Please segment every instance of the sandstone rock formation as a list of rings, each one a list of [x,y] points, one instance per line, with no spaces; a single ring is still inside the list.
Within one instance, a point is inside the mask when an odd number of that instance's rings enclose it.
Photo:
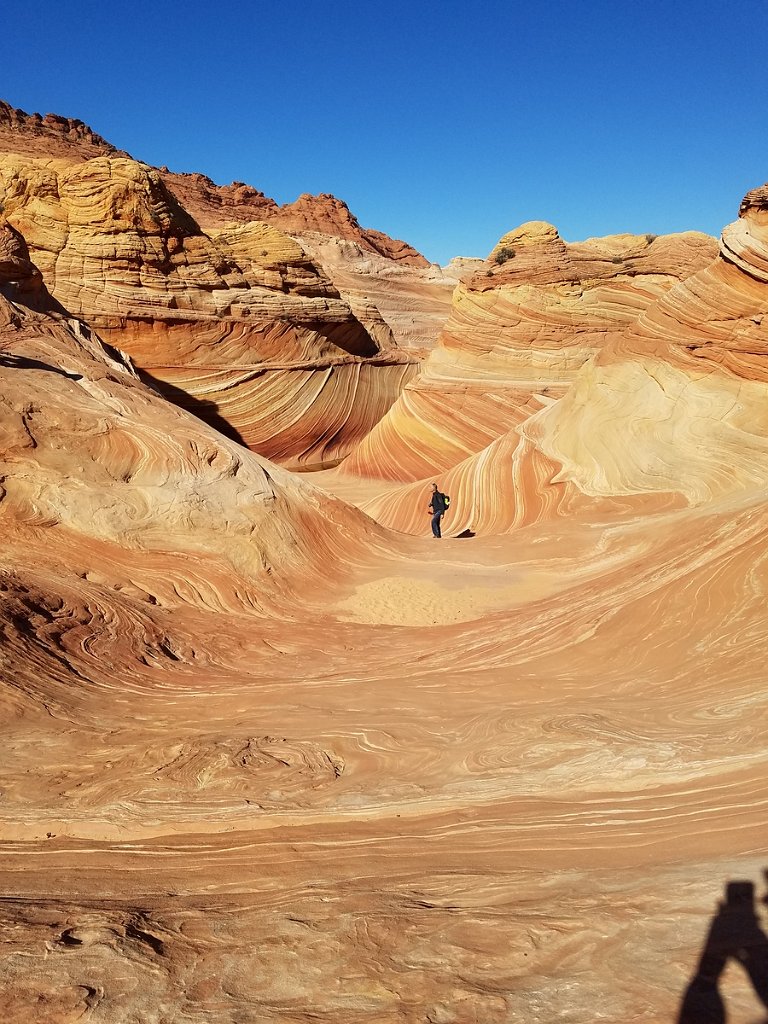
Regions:
[[[588,495],[668,492],[682,496],[690,505],[701,505],[748,488],[764,486],[768,451],[768,293],[768,192],[763,188],[748,194],[741,206],[739,220],[723,230],[719,259],[685,281],[644,312],[637,322],[582,370],[563,399],[523,430],[563,466],[561,479],[572,481]]]
[[[158,172],[127,158],[99,157],[79,163],[9,154],[0,158],[0,195],[8,220],[23,233],[54,297],[72,314],[88,321],[107,342],[125,351],[166,392],[217,424],[225,423],[246,444],[289,465],[336,462],[371,429],[415,370],[412,359],[395,349],[388,327],[372,305],[360,310],[361,321],[299,244],[270,225],[249,222],[205,234],[167,190]],[[254,403],[254,392],[267,388],[267,394]],[[272,410],[265,396],[277,398]]]
[[[322,268],[354,310],[362,303],[371,305],[378,310],[392,332],[398,347],[420,360],[425,359],[433,348],[450,313],[453,293],[460,280],[471,275],[481,260],[458,261],[444,268],[433,265],[423,268],[415,268],[374,254],[361,248],[357,243],[314,233],[300,235],[301,244]]]
[[[375,479],[408,485],[387,491],[363,506],[382,523],[408,532],[423,533],[429,528],[423,509],[432,478],[439,477],[442,487],[454,497],[450,520],[456,530],[495,533],[534,521],[547,509],[563,500],[563,489],[555,480],[562,467],[543,449],[534,450],[520,431],[523,423],[566,394],[581,367],[620,338],[641,313],[680,280],[711,261],[717,250],[713,238],[695,233],[666,236],[618,236],[566,244],[551,225],[534,221],[502,237],[483,269],[457,288],[450,317],[437,347],[387,415],[341,467],[346,478]],[[340,483],[347,496],[364,498],[370,488],[354,489],[348,481]]]
[[[199,174],[179,174],[162,167],[160,173],[169,189],[203,226],[212,226],[227,221],[246,222],[257,219],[273,224],[290,235],[319,234],[354,242],[364,250],[405,265],[426,268],[429,262],[411,246],[401,240],[393,240],[383,233],[362,227],[345,202],[329,194],[312,195],[304,193],[295,201],[281,207],[272,199],[243,182],[234,182],[228,186],[217,186],[211,179]]]
[[[295,203],[280,207],[274,200],[240,182],[218,187],[210,179],[198,174],[173,174],[163,167],[160,173],[168,188],[206,231],[220,229],[234,223],[247,223],[256,219],[276,226],[297,240],[323,270],[344,299],[355,309],[361,304],[374,308],[390,329],[398,346],[422,358],[432,348],[450,311],[451,295],[458,280],[470,272],[477,260],[441,270],[405,243],[391,239],[381,233],[362,228],[344,203],[332,196],[301,196]]]
[[[102,259],[113,304],[134,270],[140,283],[125,287],[124,331],[149,349],[149,325],[164,339],[177,312],[185,362],[206,367],[189,325],[222,291],[266,293],[240,301],[254,310],[275,292],[277,274],[294,309],[335,300],[317,263],[275,228],[246,223],[197,230],[178,212],[159,175],[122,157],[70,161],[50,153],[10,176],[16,212],[0,222],[0,1019],[10,1024],[452,1024],[675,1020],[716,914],[731,962],[720,983],[726,1013],[734,1022],[765,1016],[742,968],[765,930],[766,752],[762,725],[768,702],[768,187],[749,193],[717,254],[702,236],[638,237],[566,245],[544,224],[502,240],[514,252],[459,287],[450,325],[418,388],[407,387],[388,442],[383,431],[359,451],[388,481],[338,472],[310,477],[376,493],[388,485],[420,487],[420,445],[405,442],[423,429],[459,514],[464,479],[486,495],[480,532],[496,534],[439,543],[390,531],[167,402],[56,297],[61,252],[88,270]],[[327,345],[333,330],[255,335],[251,341],[265,360],[282,345],[297,359]],[[106,216],[92,248],[84,217],[91,180]],[[104,271],[82,274],[82,293],[97,305]],[[718,908],[726,881],[739,879],[737,908]],[[236,355],[245,336],[232,329],[216,346]],[[103,330],[118,336],[106,305],[97,308]],[[147,324],[133,306],[147,281]],[[712,978],[703,986],[706,1011],[718,1003]],[[402,467],[383,461],[384,443],[399,451]]]
[[[606,1020],[673,1020],[727,878],[760,878],[765,827],[762,663],[768,646],[762,579],[768,569],[764,484],[659,516],[609,515],[594,500],[575,517],[546,520],[516,534],[435,548],[428,541],[396,537],[161,400],[86,329],[37,297],[41,312],[29,310],[15,288],[38,279],[16,230],[5,228],[0,301],[2,604],[0,702],[6,755],[0,809],[1,948],[0,1001],[4,1019],[22,1024],[114,1023],[131,1015],[148,1023],[343,1018],[359,1022],[591,1020],[597,1004]],[[754,318],[763,288],[725,257],[706,273]],[[756,1007],[745,982],[731,972],[723,983],[727,1006],[745,1018]],[[765,250],[751,223],[735,259]],[[735,373],[716,357],[706,369],[730,381]],[[654,308],[673,309],[686,283]],[[651,309],[636,330],[661,322]]]
[[[80,120],[49,113],[44,116],[36,113],[30,115],[0,99],[0,152],[22,152],[37,156],[65,157],[71,160],[80,161],[97,156],[128,156],[119,150],[94,132]]]
[[[243,183],[220,188],[201,175],[177,175],[130,160],[79,122],[52,116],[28,115],[6,106],[0,109],[0,197],[7,219],[23,233],[51,292],[66,310],[88,321],[107,342],[122,349],[163,392],[264,455],[298,469],[335,464],[366,436],[415,372],[417,359],[440,330],[455,280],[442,275],[409,246],[362,228],[344,203],[329,196],[306,197],[284,208]],[[344,246],[356,265],[348,274],[338,257],[326,260],[341,284],[330,278],[320,262],[286,232],[310,231],[314,249]],[[381,306],[406,342],[416,340],[414,355],[398,348]],[[382,286],[368,287],[380,274]]]

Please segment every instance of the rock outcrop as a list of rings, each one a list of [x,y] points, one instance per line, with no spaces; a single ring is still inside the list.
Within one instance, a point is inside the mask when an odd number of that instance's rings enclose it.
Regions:
[[[218,426],[224,425],[245,444],[291,466],[333,464],[364,437],[391,404],[416,368],[413,359],[395,348],[389,328],[373,305],[361,306],[358,318],[325,274],[299,244],[272,225],[247,221],[205,233],[168,190],[158,171],[124,157],[105,156],[76,162],[10,153],[0,157],[0,196],[9,222],[22,232],[52,294],[72,315],[88,321],[106,342],[128,353],[142,371],[164,391]]]
[[[565,451],[567,396],[527,422],[525,437],[537,451],[549,443],[570,474],[561,486],[585,501],[578,515],[549,517],[511,535],[440,544],[390,534],[357,512],[231,442],[144,386],[127,363],[47,297],[16,228],[1,227],[0,290],[0,527],[4,541],[0,582],[0,707],[5,755],[0,816],[1,1016],[14,1024],[72,1024],[79,1019],[203,1023],[208,1020],[484,1021],[583,1019],[675,1019],[728,878],[760,880],[765,823],[764,672],[768,642],[763,581],[768,573],[768,517],[758,449],[738,487],[708,488],[707,504],[669,506],[661,517],[604,505],[607,491],[622,501],[645,437],[660,446],[669,407],[651,402],[643,432],[615,428],[630,468],[596,490],[591,460]],[[660,327],[689,341],[662,351],[676,367],[701,368],[693,384],[765,383],[759,319],[763,300],[761,206],[754,205],[711,267],[668,292],[629,330],[661,351]],[[730,1015],[750,1020],[755,1003],[740,973],[728,972],[721,985]],[[720,466],[720,440],[699,401],[680,396]],[[624,339],[600,349],[605,370],[641,360]],[[741,882],[741,912],[754,932],[759,911]],[[627,394],[624,369],[597,387]],[[716,316],[709,288],[739,317]],[[750,431],[767,433],[751,404]]]
[[[9,222],[22,232],[54,298],[73,315],[88,321],[108,343],[128,353],[145,376],[165,394],[263,454],[295,469],[335,465],[369,433],[416,371],[417,362],[431,346],[447,314],[455,278],[446,276],[407,245],[361,227],[344,203],[331,196],[305,197],[283,207],[243,182],[221,187],[199,174],[177,174],[136,162],[77,121],[52,115],[28,115],[4,104],[0,109],[0,198]]]
[[[444,270],[430,263],[411,246],[375,231],[362,228],[345,203],[330,195],[302,196],[294,203],[281,207],[271,198],[243,183],[236,182],[229,186],[217,186],[210,179],[198,174],[174,174],[161,167],[162,180],[205,231],[215,231],[236,223],[249,223],[255,219],[275,226],[296,239],[322,269],[354,311],[362,306],[374,308],[390,329],[398,346],[421,359],[431,350],[449,314],[452,293],[457,281],[470,273],[477,261],[466,261]]]
[[[261,192],[241,182],[234,182],[228,186],[219,186],[204,175],[174,173],[162,167],[160,172],[168,188],[203,226],[215,226],[227,221],[245,222],[257,219],[273,224],[290,235],[318,234],[354,242],[362,249],[403,265],[425,268],[429,266],[428,261],[406,242],[393,239],[381,232],[362,227],[345,202],[325,192],[315,196],[305,193],[292,203],[281,206]]]
[[[582,368],[566,396],[522,430],[562,466],[560,479],[572,481],[585,495],[667,493],[680,495],[687,503],[700,506],[741,490],[766,486],[768,474],[768,191],[765,186],[748,194],[741,206],[739,220],[723,229],[719,257],[650,306],[627,331]]]
[[[128,156],[125,152],[119,150],[96,133],[80,120],[49,113],[45,115],[29,114],[0,100],[0,152],[22,152],[37,156],[64,157],[71,160],[84,160],[99,156]]]
[[[455,498],[451,518],[455,528],[494,533],[530,522],[559,500],[560,486],[541,488],[556,477],[561,467],[543,451],[531,452],[520,428],[530,418],[565,395],[582,367],[619,339],[639,315],[675,284],[711,261],[717,250],[715,240],[697,233],[666,236],[618,236],[566,244],[551,225],[535,221],[503,236],[483,269],[457,288],[450,317],[437,346],[392,409],[340,468],[346,476],[408,485],[389,490],[364,507],[383,523],[408,532],[425,532],[424,501],[431,479],[439,477],[442,487]]]

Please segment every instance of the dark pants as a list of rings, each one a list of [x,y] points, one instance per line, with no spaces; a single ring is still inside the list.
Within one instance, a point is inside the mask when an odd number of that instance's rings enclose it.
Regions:
[[[441,518],[443,514],[442,512],[438,512],[433,515],[431,521],[433,536],[437,538],[441,538]]]

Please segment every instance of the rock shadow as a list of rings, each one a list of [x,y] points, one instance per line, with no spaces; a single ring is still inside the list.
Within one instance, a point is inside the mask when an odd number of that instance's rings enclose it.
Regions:
[[[16,355],[12,353],[0,353],[0,366],[18,369],[35,369],[58,374],[72,380],[79,380],[83,379],[83,375],[78,373],[68,371],[38,359]]]
[[[136,367],[136,371],[141,381],[152,390],[174,404],[188,411],[229,439],[246,448],[249,447],[240,433],[233,425],[220,414],[218,406],[215,402],[196,398],[178,387],[155,377],[143,369]]]
[[[712,919],[695,972],[685,991],[676,1024],[726,1024],[728,1019],[725,1002],[719,990],[719,982],[729,960],[734,959],[745,971],[759,1000],[768,1010],[768,937],[763,930],[756,913],[754,884],[750,881],[731,881],[726,884],[725,900],[720,903]],[[768,903],[768,898],[763,898],[762,903]]]

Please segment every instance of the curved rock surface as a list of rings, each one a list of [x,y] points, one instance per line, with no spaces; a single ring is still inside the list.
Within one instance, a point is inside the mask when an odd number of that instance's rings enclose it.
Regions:
[[[458,283],[473,274],[482,260],[453,261],[445,269],[432,264],[424,268],[398,263],[365,250],[356,243],[315,233],[303,233],[300,237],[301,244],[323,269],[354,311],[361,304],[374,306],[385,320],[398,346],[420,360],[426,358],[434,347],[450,314],[453,293]]]
[[[426,259],[405,243],[391,239],[381,233],[362,228],[344,203],[331,195],[302,196],[294,203],[279,207],[275,201],[249,186],[238,182],[228,186],[217,186],[210,179],[198,174],[173,174],[163,167],[160,173],[168,188],[206,231],[212,232],[236,223],[248,223],[256,219],[276,226],[295,238],[322,269],[354,311],[361,305],[374,308],[379,321],[382,317],[398,345],[423,358],[434,345],[449,314],[453,289],[460,278],[469,274],[480,261],[468,260],[444,270],[428,263]]]
[[[416,367],[394,347],[389,329],[374,307],[363,308],[358,319],[326,276],[297,242],[270,225],[248,222],[205,234],[169,193],[157,171],[125,158],[100,157],[80,163],[7,155],[0,158],[0,194],[8,220],[22,232],[53,296],[72,314],[88,321],[105,341],[123,350],[165,392],[217,425],[225,423],[240,441],[290,465],[337,461],[370,430],[392,402]],[[253,402],[254,387],[265,386],[292,410],[292,419],[280,414],[279,438],[272,439],[272,414],[266,401]],[[335,424],[329,435],[325,422]]]
[[[381,1021],[591,1019],[597,1004],[607,1020],[673,1020],[727,878],[760,878],[766,821],[763,663],[768,644],[762,581],[768,571],[764,490],[745,490],[704,506],[629,517],[596,506],[501,537],[444,543],[397,537],[232,443],[151,392],[75,320],[28,310],[18,299],[0,299],[3,451],[0,517],[4,536],[0,697],[6,758],[0,805],[0,878],[3,882],[0,1002],[5,1019],[25,1024],[115,1023],[130,1013],[146,1022],[267,1019]],[[729,1010],[747,1019],[755,1002],[742,978],[730,972],[723,987]]]
[[[364,250],[400,264],[423,268],[429,267],[428,261],[408,243],[393,239],[379,231],[363,228],[345,202],[328,193],[315,195],[304,193],[293,202],[279,206],[274,200],[242,182],[234,182],[228,186],[217,186],[211,179],[199,174],[179,174],[162,167],[160,173],[169,189],[201,224],[207,227],[220,225],[223,221],[246,222],[257,219],[273,224],[290,235],[318,234],[354,242]]]
[[[380,271],[396,270],[394,289],[382,287],[397,325],[399,305],[419,307],[421,293],[427,294],[425,311],[412,316],[422,347],[435,337],[446,314],[453,281],[444,282],[413,249],[376,232],[365,232],[343,202],[330,196],[304,197],[285,208],[242,182],[220,188],[201,175],[177,175],[130,160],[80,122],[51,115],[27,115],[6,105],[0,108],[0,198],[9,222],[22,232],[52,294],[72,315],[85,319],[108,342],[126,352],[160,391],[247,445],[296,469],[336,464],[371,430],[415,372],[418,355],[399,350],[369,282]],[[290,231],[311,230],[318,241],[334,244],[326,232],[337,232],[357,255],[365,253],[378,267],[341,291],[307,249],[278,226],[283,222]],[[436,287],[419,279],[429,274],[440,280]]]
[[[370,487],[355,489],[348,478],[391,482],[386,492],[363,507],[383,523],[405,532],[424,533],[430,528],[423,507],[433,478],[454,498],[450,520],[456,530],[494,533],[529,523],[558,501],[561,488],[548,486],[562,468],[545,450],[534,452],[520,433],[523,424],[566,394],[581,368],[621,337],[628,326],[672,286],[712,260],[717,250],[715,240],[695,232],[669,236],[617,236],[566,244],[551,224],[532,222],[503,237],[481,271],[456,288],[451,314],[437,347],[385,417],[339,469],[346,479],[327,483],[364,502]]]
[[[765,486],[768,470],[768,189],[752,191],[742,203],[739,220],[724,229],[717,260],[687,279],[650,307],[626,333],[582,369],[565,398],[522,429],[540,449],[563,466],[559,479],[572,481],[585,495],[667,493],[680,495],[689,505],[702,505],[740,491]]]

